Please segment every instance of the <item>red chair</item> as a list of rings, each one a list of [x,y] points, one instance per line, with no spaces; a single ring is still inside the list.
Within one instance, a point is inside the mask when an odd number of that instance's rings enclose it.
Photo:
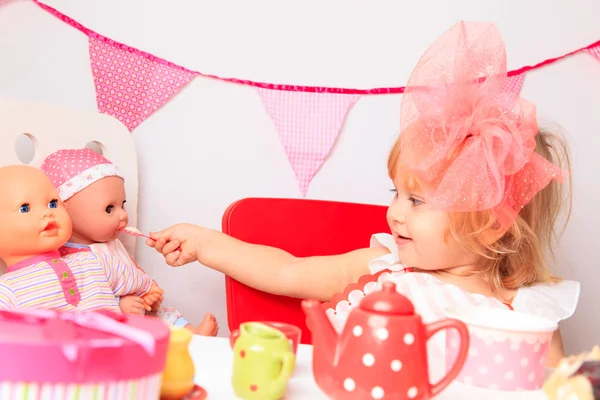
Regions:
[[[247,242],[278,247],[296,256],[312,256],[340,254],[368,246],[370,237],[374,233],[389,232],[385,214],[388,207],[382,206],[317,200],[262,198],[246,198],[233,203],[226,210],[222,219],[222,231],[231,236]],[[253,289],[229,277],[226,277],[226,291],[228,322],[230,330],[238,328],[241,323],[248,321],[277,321],[290,323],[302,328],[302,343],[311,344],[311,334],[305,323],[306,318],[300,307],[300,299],[274,295]]]

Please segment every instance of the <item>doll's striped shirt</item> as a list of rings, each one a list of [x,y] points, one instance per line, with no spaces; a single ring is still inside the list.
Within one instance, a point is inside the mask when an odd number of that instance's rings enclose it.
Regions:
[[[140,270],[123,262],[116,257],[88,252],[70,254],[61,259],[57,251],[26,260],[10,267],[6,273],[0,277],[0,308],[39,308],[66,311],[108,310],[121,313],[114,295],[136,294],[141,296],[148,291],[152,282],[151,277]],[[63,283],[62,278],[73,278],[74,282],[68,290]],[[63,260],[66,265],[64,269],[58,272],[55,266],[61,264]],[[76,296],[75,302],[70,296]]]

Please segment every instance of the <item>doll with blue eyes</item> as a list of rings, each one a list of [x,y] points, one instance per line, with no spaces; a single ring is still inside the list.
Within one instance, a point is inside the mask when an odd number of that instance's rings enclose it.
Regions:
[[[89,149],[59,150],[46,158],[40,168],[51,180],[72,221],[73,229],[69,240],[60,250],[62,255],[84,252],[112,255],[136,269],[143,272],[129,255],[118,236],[128,223],[128,215],[125,208],[126,198],[123,176],[117,167],[106,158]],[[215,317],[208,312],[202,323],[195,328],[173,307],[162,307],[163,292],[154,281],[154,289],[149,296],[130,295],[120,296],[115,293],[121,312],[128,314],[136,314],[156,316],[170,325],[186,328],[197,334],[214,337],[218,331],[218,325]],[[152,293],[161,293],[157,299]]]
[[[150,290],[153,282],[149,276],[112,256],[90,253],[73,254],[62,259],[58,250],[68,241],[72,231],[71,220],[53,185],[43,173],[36,168],[25,166],[9,166],[0,168],[0,185],[2,192],[0,199],[0,256],[7,266],[7,272],[0,277],[0,308],[11,309],[26,308],[49,309],[61,311],[78,311],[105,310],[120,313],[115,294],[145,296]]]

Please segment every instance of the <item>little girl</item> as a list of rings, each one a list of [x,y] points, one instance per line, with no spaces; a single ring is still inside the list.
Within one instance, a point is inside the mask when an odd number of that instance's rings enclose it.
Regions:
[[[115,165],[105,158],[89,149],[78,149],[74,150],[60,150],[47,157],[41,167],[42,171],[48,176],[54,185],[71,218],[73,225],[73,231],[70,239],[61,250],[62,255],[85,251],[116,256],[126,263],[139,269],[127,252],[121,241],[117,237],[128,222],[128,216],[125,210],[125,196],[124,179]],[[208,312],[203,322],[197,327],[193,327],[176,309],[169,307],[161,307],[162,297],[157,301],[152,303],[140,296],[123,296],[117,299],[122,313],[155,315],[171,325],[187,328],[198,335],[215,336],[218,331],[218,325],[214,316]]]
[[[386,214],[391,234],[375,234],[370,247],[341,255],[297,258],[279,249],[245,243],[213,230],[182,223],[153,234],[147,244],[163,254],[170,265],[179,266],[196,260],[249,286],[275,294],[333,302],[327,313],[338,329],[344,324],[350,310],[358,305],[365,293],[375,290],[382,280],[393,280],[400,292],[409,297],[426,323],[444,318],[444,308],[470,303],[483,307],[506,308],[543,316],[557,322],[571,316],[579,299],[579,283],[561,281],[550,273],[544,256],[551,247],[555,221],[566,201],[560,186],[567,173],[556,164],[568,162],[566,150],[557,136],[538,130],[534,105],[505,89],[507,78],[505,47],[498,32],[492,24],[459,23],[437,40],[420,60],[408,83],[402,102],[400,134],[388,157],[388,171],[394,185],[394,198]],[[562,342],[558,330],[552,341],[548,364],[553,367],[563,355]],[[359,278],[366,274],[373,275],[366,280]]]

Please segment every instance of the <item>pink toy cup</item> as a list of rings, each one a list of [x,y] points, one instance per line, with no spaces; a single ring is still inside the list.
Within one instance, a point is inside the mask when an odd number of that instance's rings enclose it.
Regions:
[[[294,325],[280,322],[268,321],[256,321],[276,329],[282,332],[288,338],[293,352],[295,356],[296,354],[298,345],[300,342],[302,332],[300,328]],[[239,329],[235,329],[232,333],[231,331],[230,342],[232,349],[239,334]]]
[[[558,328],[557,324],[545,318],[509,310],[467,306],[447,310],[446,315],[450,318],[461,320],[467,325],[470,336],[470,342],[467,360],[456,379],[466,384],[484,388],[509,391],[538,390],[543,384],[546,361],[553,332]],[[450,330],[446,337],[447,350],[446,361],[447,370],[453,365],[458,353],[460,341],[456,334]]]
[[[289,340],[292,347],[293,354],[296,354],[298,345],[300,342],[302,332],[300,328],[294,325],[280,322],[264,321],[260,321],[264,324],[272,327],[279,330],[284,333]]]

